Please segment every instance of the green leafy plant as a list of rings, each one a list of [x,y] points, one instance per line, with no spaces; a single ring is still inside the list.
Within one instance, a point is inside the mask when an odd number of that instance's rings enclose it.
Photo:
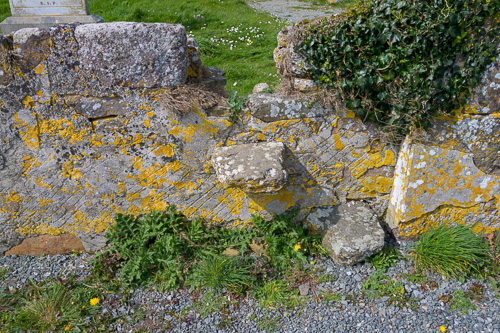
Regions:
[[[347,107],[363,119],[373,121],[401,135],[419,127],[427,128],[435,115],[450,113],[464,105],[473,87],[480,82],[482,72],[495,59],[500,27],[497,17],[500,13],[500,2],[487,0],[464,0],[458,1],[436,0],[415,1],[375,0],[362,3],[346,13],[323,20],[304,31],[303,41],[299,48],[309,61],[313,78],[318,84],[335,90],[338,96],[344,100]]]
[[[233,90],[230,97],[229,97],[228,101],[231,112],[230,116],[229,117],[230,122],[235,123],[240,119],[240,115],[243,107],[245,103],[245,99],[238,96],[238,95],[237,91]]]
[[[388,297],[387,304],[394,304],[400,306],[407,306],[413,308],[417,305],[416,304],[414,299],[406,295],[406,291],[402,282],[396,282],[386,275],[380,270],[370,276],[368,280],[363,283],[363,291],[369,300],[377,298]]]
[[[318,236],[312,236],[308,230],[294,221],[295,212],[277,216],[269,222],[257,216],[253,216],[254,228],[232,229],[218,226],[208,227],[199,219],[189,221],[172,206],[165,212],[153,212],[137,217],[117,214],[116,224],[108,230],[109,249],[95,257],[93,272],[105,281],[119,280],[122,285],[126,287],[156,283],[158,290],[163,291],[174,289],[184,285],[195,287],[205,287],[219,293],[222,289],[232,292],[241,292],[253,288],[253,284],[260,285],[266,280],[281,277],[288,268],[300,262],[307,263],[307,254],[324,252]],[[239,254],[231,258],[221,254],[229,248]]]
[[[474,271],[478,272],[482,264],[489,260],[488,248],[485,242],[469,228],[463,225],[449,226],[445,224],[440,226],[430,229],[422,235],[420,239],[410,253],[410,257],[413,261],[418,271],[426,271],[437,272],[446,277],[456,277],[466,275]]]
[[[397,261],[401,258],[401,254],[397,250],[395,247],[390,246],[386,244],[379,253],[377,253],[366,259],[365,261],[371,264],[374,268],[379,269],[384,271],[388,268],[396,265]]]
[[[458,290],[454,290],[453,295],[443,295],[438,298],[450,306],[450,310],[454,311],[459,310],[463,314],[468,314],[469,310],[476,310],[477,306],[473,302],[479,302],[483,297],[483,287],[479,284],[473,284],[468,291]]]

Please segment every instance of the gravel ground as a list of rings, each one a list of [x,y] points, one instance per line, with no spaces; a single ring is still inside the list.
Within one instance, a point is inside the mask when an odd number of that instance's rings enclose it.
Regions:
[[[111,307],[103,306],[102,311],[111,313],[113,317],[122,316],[121,322],[109,329],[114,332],[132,332],[141,328],[148,332],[261,332],[265,331],[288,332],[440,332],[439,326],[445,326],[448,332],[489,332],[500,333],[500,299],[496,298],[491,288],[480,280],[468,279],[464,283],[454,280],[445,280],[439,276],[430,276],[429,279],[435,282],[431,288],[428,282],[424,291],[419,284],[410,283],[401,276],[405,273],[410,273],[412,268],[411,262],[400,260],[396,266],[389,269],[386,274],[404,283],[406,294],[416,298],[416,310],[386,303],[386,299],[376,299],[371,301],[361,295],[362,285],[375,271],[371,265],[366,263],[351,267],[342,267],[335,264],[328,258],[316,259],[316,265],[325,273],[332,274],[336,277],[335,281],[321,284],[316,287],[316,292],[329,291],[343,294],[341,301],[315,301],[310,289],[307,304],[292,311],[262,309],[251,297],[237,303],[224,316],[217,312],[204,318],[191,308],[201,295],[184,289],[174,293],[161,293],[153,289],[140,288],[133,290],[124,305],[114,301],[115,306]],[[0,284],[12,288],[20,288],[29,278],[39,282],[49,278],[61,277],[65,278],[72,274],[79,278],[83,278],[89,274],[90,267],[88,262],[92,255],[80,254],[36,257],[28,256],[12,256],[0,258],[0,270],[9,270]],[[469,310],[469,314],[463,314],[459,311],[454,312],[437,297],[450,294],[457,290],[467,291],[473,283],[481,283],[484,287],[484,295],[476,310]],[[408,254],[410,243],[402,243],[400,249],[403,254]]]
[[[293,0],[266,0],[262,1],[252,1],[246,3],[251,7],[261,11],[265,11],[276,17],[293,22],[301,21],[307,19],[313,19],[328,16],[335,15],[343,11],[330,8],[326,6],[316,6],[308,2]]]

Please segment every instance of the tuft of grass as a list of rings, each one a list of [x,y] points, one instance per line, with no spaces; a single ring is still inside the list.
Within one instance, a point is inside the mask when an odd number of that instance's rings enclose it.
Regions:
[[[445,224],[429,230],[423,234],[419,241],[412,250],[410,257],[413,261],[418,271],[424,271],[437,272],[446,277],[458,278],[460,276],[467,275],[474,271],[479,272],[482,265],[488,261],[489,257],[488,248],[485,242],[468,227],[462,225],[450,226]]]
[[[190,285],[197,286],[202,286],[219,293],[224,289],[231,292],[240,292],[253,283],[254,279],[249,269],[240,257],[228,257],[210,254],[204,258],[201,262],[197,264],[191,277]]]

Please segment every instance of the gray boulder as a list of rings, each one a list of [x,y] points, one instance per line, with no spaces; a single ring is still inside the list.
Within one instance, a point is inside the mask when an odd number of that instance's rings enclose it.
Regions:
[[[362,261],[372,255],[380,251],[384,245],[384,238],[385,234],[379,223],[377,215],[371,210],[369,206],[361,202],[349,202],[349,203],[336,206],[329,213],[329,220],[335,224],[327,230],[322,242],[334,262],[343,265],[352,265]],[[326,218],[323,215],[322,219]]]

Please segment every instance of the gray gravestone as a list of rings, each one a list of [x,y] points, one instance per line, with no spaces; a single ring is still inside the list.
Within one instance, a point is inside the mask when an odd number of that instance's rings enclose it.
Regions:
[[[2,34],[6,35],[23,28],[34,28],[32,27],[45,28],[59,24],[74,23],[92,23],[105,22],[102,18],[96,15],[89,15],[87,0],[9,0],[12,16],[4,20],[0,25],[0,29]]]

